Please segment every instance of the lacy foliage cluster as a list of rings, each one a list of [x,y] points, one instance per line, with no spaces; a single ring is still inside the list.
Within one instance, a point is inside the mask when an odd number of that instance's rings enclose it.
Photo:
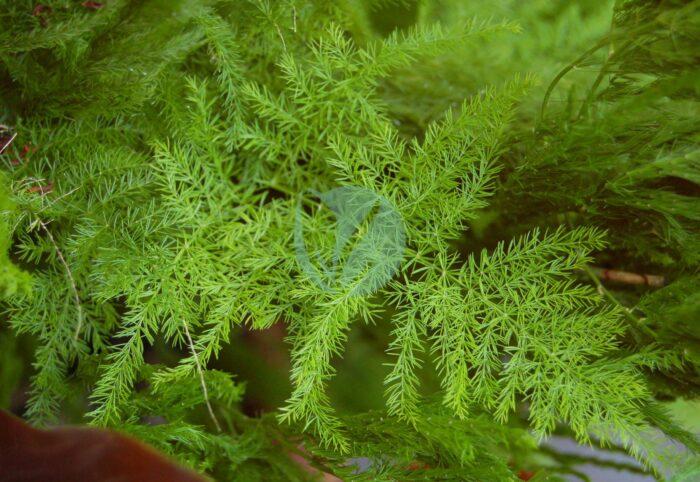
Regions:
[[[68,419],[127,430],[188,464],[225,480],[307,480],[311,473],[286,455],[295,452],[318,470],[360,480],[512,480],[520,463],[551,477],[573,470],[561,457],[542,464],[536,441],[553,433],[568,433],[584,443],[620,445],[660,475],[667,455],[649,435],[654,426],[695,450],[697,441],[674,425],[657,401],[698,392],[700,207],[698,69],[699,1],[618,1],[614,6],[597,2],[503,2],[487,13],[478,3],[448,0],[413,3],[303,0],[112,0],[97,8],[65,1],[0,0],[0,121],[18,135],[3,154],[0,193],[0,292],[10,333],[31,335],[35,349],[26,417],[40,425]],[[405,221],[406,247],[401,267],[391,282],[372,295],[351,296],[350,287],[321,288],[300,269],[294,250],[295,214],[304,192],[341,186],[363,187],[389,201]],[[240,407],[246,388],[227,371],[212,369],[235,332],[272,329],[282,321],[290,347],[291,392],[278,412],[251,419]],[[329,393],[339,357],[355,348],[350,334],[358,324],[387,333],[375,362],[384,364],[385,409],[350,413],[336,407]],[[606,290],[588,267],[593,263],[634,271],[661,271],[672,282],[661,290]],[[332,220],[304,210],[307,246],[333,246]],[[22,359],[17,343],[2,333],[3,368]],[[405,27],[385,33],[382,22],[395,13]],[[168,353],[155,362],[146,357],[154,346]],[[370,460],[361,471],[351,461]]]

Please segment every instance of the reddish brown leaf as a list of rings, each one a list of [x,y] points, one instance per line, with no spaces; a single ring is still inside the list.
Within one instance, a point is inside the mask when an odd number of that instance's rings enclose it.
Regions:
[[[341,479],[329,473],[323,472],[313,467],[309,460],[305,457],[306,453],[302,445],[297,446],[300,452],[300,453],[289,452],[289,457],[302,467],[305,471],[318,477],[318,482],[343,482]]]
[[[24,145],[20,154],[20,156],[24,158],[25,157],[35,151],[36,149],[30,145]]]
[[[53,188],[53,183],[50,182],[45,185],[41,185],[33,186],[27,189],[27,192],[32,193],[38,193],[42,195],[52,192]]]
[[[104,6],[102,3],[93,1],[84,1],[81,5],[84,7],[94,10],[100,9]]]
[[[535,475],[534,472],[522,469],[518,471],[518,477],[522,480],[527,481],[529,480]]]
[[[0,125],[0,154],[3,154],[6,149],[10,146],[16,137],[16,133],[14,133],[8,128],[6,126]]]
[[[424,470],[430,469],[430,467],[428,464],[418,461],[412,461],[407,467],[407,469],[411,471]]]
[[[33,15],[36,16],[41,16],[42,14],[49,13],[52,11],[51,7],[45,5],[39,4],[38,4],[34,7],[33,11]]]
[[[20,419],[0,410],[0,481],[7,482],[118,481],[123,482],[205,482],[206,479],[170,461],[153,449],[135,440],[112,431],[77,427],[62,427],[49,430],[38,430],[29,426]]]
[[[48,24],[47,16],[51,13],[52,9],[48,6],[40,4],[37,4],[33,10],[33,15],[39,19],[40,24],[45,28]]]

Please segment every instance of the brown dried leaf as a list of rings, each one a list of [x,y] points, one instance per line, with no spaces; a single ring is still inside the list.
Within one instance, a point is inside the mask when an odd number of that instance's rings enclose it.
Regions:
[[[143,443],[113,431],[80,427],[59,427],[48,430],[39,430],[31,427],[20,419],[0,409],[0,480],[4,482],[56,482],[79,481],[150,482],[206,482],[205,478],[176,464]]]

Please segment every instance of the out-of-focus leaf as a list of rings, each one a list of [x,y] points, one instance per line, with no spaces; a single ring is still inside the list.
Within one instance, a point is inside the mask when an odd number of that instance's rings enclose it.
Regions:
[[[47,430],[37,430],[4,411],[0,411],[0,482],[55,482],[78,481],[151,482],[202,482],[206,479],[173,463],[149,447],[135,440],[112,431],[98,429],[74,427],[64,427]]]

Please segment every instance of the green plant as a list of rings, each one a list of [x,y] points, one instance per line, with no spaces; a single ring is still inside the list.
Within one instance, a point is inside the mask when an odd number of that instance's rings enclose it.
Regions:
[[[414,2],[218,0],[71,2],[0,1],[0,120],[18,134],[1,158],[0,280],[6,329],[36,346],[32,357],[9,351],[7,356],[34,366],[25,416],[38,425],[64,420],[114,427],[131,433],[192,466],[221,480],[307,480],[318,470],[356,480],[509,480],[577,473],[568,461],[536,444],[552,433],[569,434],[581,442],[623,448],[642,462],[642,469],[661,477],[685,454],[667,452],[648,434],[657,429],[695,451],[698,442],[667,416],[662,401],[697,395],[699,190],[698,133],[699,1],[619,1],[614,6],[597,2],[499,2],[501,20],[486,20],[489,9],[452,0]],[[300,263],[294,240],[298,213],[312,259],[327,259],[336,241],[332,218],[303,193],[355,187],[379,195],[401,215],[406,238],[403,260],[390,283],[357,297],[352,284],[319,287]],[[590,269],[593,264],[632,272],[661,272],[671,284],[661,289],[607,285]],[[272,336],[282,323],[289,344],[289,364],[269,362],[286,352],[248,351],[249,357],[230,364],[226,352],[251,349],[240,336]],[[256,418],[241,403],[251,391],[272,411]],[[263,365],[290,374],[291,386],[260,376]],[[340,364],[358,377],[333,381]],[[580,35],[562,44],[558,40],[568,26]],[[235,379],[247,364],[257,376]],[[370,388],[384,378],[384,399]],[[385,33],[387,17],[404,27]],[[356,225],[355,247],[369,228]],[[290,453],[308,460],[313,470],[295,462]],[[262,338],[263,346],[278,346],[273,338]]]

